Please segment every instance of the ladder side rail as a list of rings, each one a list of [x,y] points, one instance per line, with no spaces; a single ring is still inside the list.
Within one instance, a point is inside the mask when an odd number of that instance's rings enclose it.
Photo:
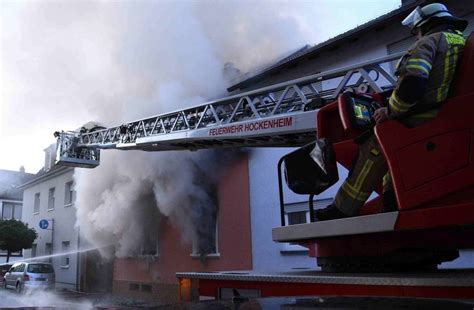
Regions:
[[[382,88],[378,85],[377,84],[370,76],[367,69],[363,68],[362,67],[359,71],[359,72],[363,78],[367,81],[372,88],[374,90],[379,93],[382,92]]]

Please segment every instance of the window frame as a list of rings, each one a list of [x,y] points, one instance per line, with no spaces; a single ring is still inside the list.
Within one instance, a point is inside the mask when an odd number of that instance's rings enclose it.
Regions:
[[[48,204],[47,211],[51,211],[55,209],[55,198],[56,188],[54,187],[50,187],[48,191]]]
[[[62,255],[61,257],[61,261],[60,268],[63,269],[69,269],[70,267],[70,259],[69,255]],[[62,253],[66,253],[69,252],[71,244],[70,241],[66,240],[61,242],[61,251]]]
[[[10,220],[14,218],[14,205],[10,203],[4,202],[2,204],[1,219],[4,220]],[[11,216],[7,218],[5,215],[6,208],[7,206],[11,208]]]
[[[23,251],[21,250],[17,252],[12,252],[10,255],[10,257],[22,257],[23,255]],[[6,257],[7,255],[7,251],[5,250],[0,250],[0,257]]]
[[[33,212],[34,215],[36,215],[40,213],[41,195],[41,194],[42,193],[38,192],[34,194]]]
[[[51,242],[45,242],[44,245],[44,252],[45,256],[49,256],[53,254],[53,243]],[[52,263],[52,257],[48,257],[48,259],[47,259],[49,263]]]
[[[75,192],[73,188],[74,188],[74,181],[70,181],[65,183],[65,190],[64,203],[64,207],[68,207],[73,205],[74,203],[74,194]]]
[[[218,226],[218,218],[216,218],[215,237],[215,252],[213,253],[206,254],[205,258],[219,258],[220,256],[219,248],[218,246],[219,242]],[[193,240],[192,245],[192,253],[189,255],[193,258],[200,258],[201,256],[202,255],[198,252],[197,251],[197,247],[196,240]]]
[[[159,240],[156,240],[155,254],[143,254],[143,247],[140,251],[140,255],[139,253],[138,257],[146,258],[147,257],[152,257],[154,258],[159,257]],[[134,256],[129,256],[132,257]]]
[[[289,242],[282,244],[282,250],[280,251],[287,252],[309,252],[308,248],[302,246],[297,244],[293,244]],[[289,223],[289,219],[288,214],[293,213],[300,212],[304,212],[302,211],[297,211],[293,212],[285,212],[284,217],[285,215],[285,223]],[[300,224],[305,224],[310,223],[310,213],[308,209],[307,211],[303,211],[306,213],[306,222]]]
[[[15,220],[21,221],[21,220],[23,205],[22,203],[18,201],[8,200],[2,200],[4,201],[0,201],[1,206],[0,209],[0,220],[10,220],[14,219]],[[6,219],[4,214],[6,205],[7,206],[11,206],[12,210],[11,211],[11,217],[7,218]],[[20,216],[21,217],[17,218],[18,209],[21,209]]]
[[[306,212],[306,223],[300,223],[305,224],[311,223],[310,220],[309,202],[307,201],[298,202],[290,203],[284,205],[284,211],[285,223],[289,224],[289,219],[288,214],[298,212],[302,212],[302,211]],[[280,252],[285,253],[285,252],[296,253],[300,252],[302,253],[306,253],[310,250],[305,247],[296,244],[292,244],[288,242],[289,243],[282,243]],[[318,208],[325,207],[330,204],[335,200],[332,198],[324,198],[315,200],[313,204],[315,210]]]
[[[32,258],[37,257],[37,243],[33,243],[31,248],[30,251],[30,257]]]

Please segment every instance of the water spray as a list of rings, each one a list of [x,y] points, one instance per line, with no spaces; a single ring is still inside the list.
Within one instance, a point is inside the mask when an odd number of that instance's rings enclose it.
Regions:
[[[58,253],[53,254],[49,255],[39,256],[21,260],[23,262],[24,262],[47,259],[55,257],[59,257],[69,255],[80,253],[83,253],[108,247],[109,246],[113,245],[114,244],[110,244],[108,245],[98,246],[81,249],[73,251]]]

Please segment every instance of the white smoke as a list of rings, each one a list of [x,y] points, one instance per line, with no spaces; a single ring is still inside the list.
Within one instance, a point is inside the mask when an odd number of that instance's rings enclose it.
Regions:
[[[103,100],[101,105],[93,106],[100,119],[116,123],[125,120],[129,120],[196,104],[224,95],[228,84],[224,76],[224,64],[231,62],[244,71],[261,64],[303,44],[305,40],[300,34],[296,20],[281,16],[277,5],[234,2],[158,2],[141,2],[139,6],[132,2],[125,2],[107,13],[105,20],[112,24],[102,28],[113,29],[112,34],[104,35],[112,48],[106,63],[113,67],[111,71],[105,70],[101,73],[112,80],[112,85],[97,93]],[[216,151],[150,153],[136,152],[102,152],[101,166],[93,170],[77,170],[75,175],[77,195],[78,223],[88,239],[99,244],[117,243],[116,255],[122,256],[138,254],[155,241],[158,236],[159,214],[169,217],[181,229],[184,240],[190,241],[206,235],[206,230],[200,229],[204,219],[215,216],[217,211],[215,187],[226,166],[235,156]],[[107,98],[118,99],[115,103]]]
[[[2,31],[2,72],[8,72],[2,82],[9,104],[0,111],[4,115],[0,130],[8,131],[15,127],[15,134],[32,140],[32,134],[50,135],[54,130],[75,128],[92,119],[108,125],[118,125],[124,122],[196,104],[225,95],[229,80],[225,72],[235,74],[264,66],[307,43],[316,41],[323,27],[312,25],[325,16],[325,7],[306,1],[142,1],[63,1],[2,3],[9,13],[2,16],[2,26],[14,24],[8,31]],[[132,151],[102,151],[101,166],[93,170],[76,169],[77,213],[78,224],[90,242],[96,245],[117,243],[116,254],[120,256],[137,254],[156,240],[160,215],[171,217],[176,225],[182,229],[184,240],[193,240],[199,232],[197,220],[216,212],[215,187],[222,172],[235,155],[213,151],[149,153]],[[32,133],[32,124],[46,124]]]

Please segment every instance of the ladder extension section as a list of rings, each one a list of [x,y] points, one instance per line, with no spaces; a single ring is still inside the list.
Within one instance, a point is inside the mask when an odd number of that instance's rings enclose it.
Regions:
[[[343,92],[349,89],[360,92],[372,91],[379,92],[393,87],[396,82],[395,78],[389,73],[391,62],[399,58],[403,53],[398,53],[363,63],[312,75],[305,77],[216,100],[201,105],[130,122],[114,127],[86,132],[58,132],[57,163],[71,166],[94,167],[99,164],[99,149],[113,148],[126,150],[135,149],[150,151],[179,150],[193,150],[220,147],[252,147],[299,146],[314,140],[316,130],[316,113],[319,108],[334,100]]]

